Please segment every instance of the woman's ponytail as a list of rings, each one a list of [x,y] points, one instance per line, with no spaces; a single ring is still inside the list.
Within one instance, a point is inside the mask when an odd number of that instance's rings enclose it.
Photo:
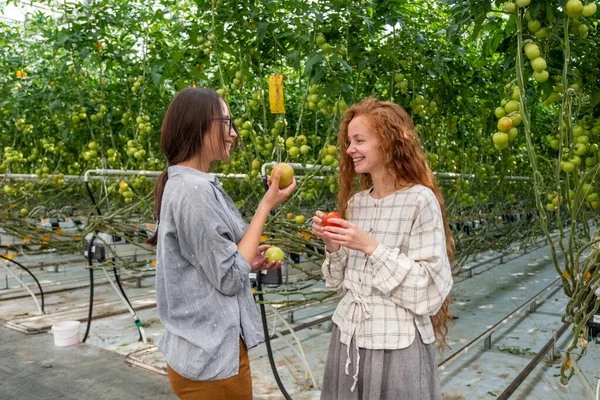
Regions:
[[[152,246],[157,246],[159,224],[160,218],[160,213],[163,195],[166,183],[168,179],[168,171],[163,171],[156,181],[154,187],[154,215],[157,221],[155,232],[153,236],[144,242]]]

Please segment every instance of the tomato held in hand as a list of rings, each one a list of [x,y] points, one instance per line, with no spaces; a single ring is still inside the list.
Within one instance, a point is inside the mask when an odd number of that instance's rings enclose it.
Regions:
[[[282,261],[284,258],[284,252],[278,247],[273,246],[266,250],[264,254],[267,258],[268,263],[269,262],[276,261]]]
[[[325,227],[330,226],[339,227],[343,227],[339,224],[330,222],[330,219],[332,219],[336,218],[341,219],[341,215],[337,212],[328,212],[323,218],[323,224]]]
[[[279,189],[283,189],[287,187],[292,183],[294,176],[294,171],[292,167],[288,164],[284,163],[279,163],[273,167],[271,174],[271,179],[272,181],[277,170],[281,170],[281,174],[279,184]]]

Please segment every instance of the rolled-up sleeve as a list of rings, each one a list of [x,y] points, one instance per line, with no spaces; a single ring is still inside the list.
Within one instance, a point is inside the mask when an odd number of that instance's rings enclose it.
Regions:
[[[338,251],[331,253],[326,251],[326,258],[322,266],[322,272],[325,279],[325,284],[326,288],[332,289],[340,291],[342,290],[345,274],[345,270],[347,265],[348,255],[346,248],[341,247]]]
[[[227,222],[228,217],[222,206],[217,200],[214,187],[208,182],[196,186],[194,190],[182,193],[181,198],[182,203],[178,213],[174,217],[182,255],[189,263],[199,270],[220,293],[229,296],[233,296],[241,290],[248,277],[251,267],[239,251]]]
[[[369,258],[371,264],[373,268],[373,288],[381,292],[383,296],[389,297],[392,301],[418,315],[433,315],[438,312],[451,289],[452,285],[451,267],[446,252],[446,242],[441,211],[437,199],[433,198],[421,206],[413,225],[409,241],[409,248],[406,254],[402,253],[399,248],[390,248],[380,244]]]

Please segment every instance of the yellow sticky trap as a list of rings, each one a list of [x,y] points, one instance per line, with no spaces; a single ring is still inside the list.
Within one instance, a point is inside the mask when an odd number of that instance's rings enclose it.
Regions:
[[[285,112],[284,103],[284,90],[283,92],[284,84],[284,76],[281,74],[274,74],[270,76],[269,85],[269,93],[270,109],[272,114],[283,113]]]

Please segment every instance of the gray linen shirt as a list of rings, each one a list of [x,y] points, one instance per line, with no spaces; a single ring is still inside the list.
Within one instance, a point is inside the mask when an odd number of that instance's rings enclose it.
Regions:
[[[168,178],[162,200],[160,223],[158,227],[156,292],[159,317],[166,331],[157,344],[171,368],[184,377],[195,380],[217,380],[237,375],[239,371],[239,341],[241,337],[249,349],[264,340],[258,313],[251,290],[249,275],[251,267],[236,247],[247,227],[234,203],[221,187],[217,179],[211,175],[192,168],[171,165],[168,169]]]

